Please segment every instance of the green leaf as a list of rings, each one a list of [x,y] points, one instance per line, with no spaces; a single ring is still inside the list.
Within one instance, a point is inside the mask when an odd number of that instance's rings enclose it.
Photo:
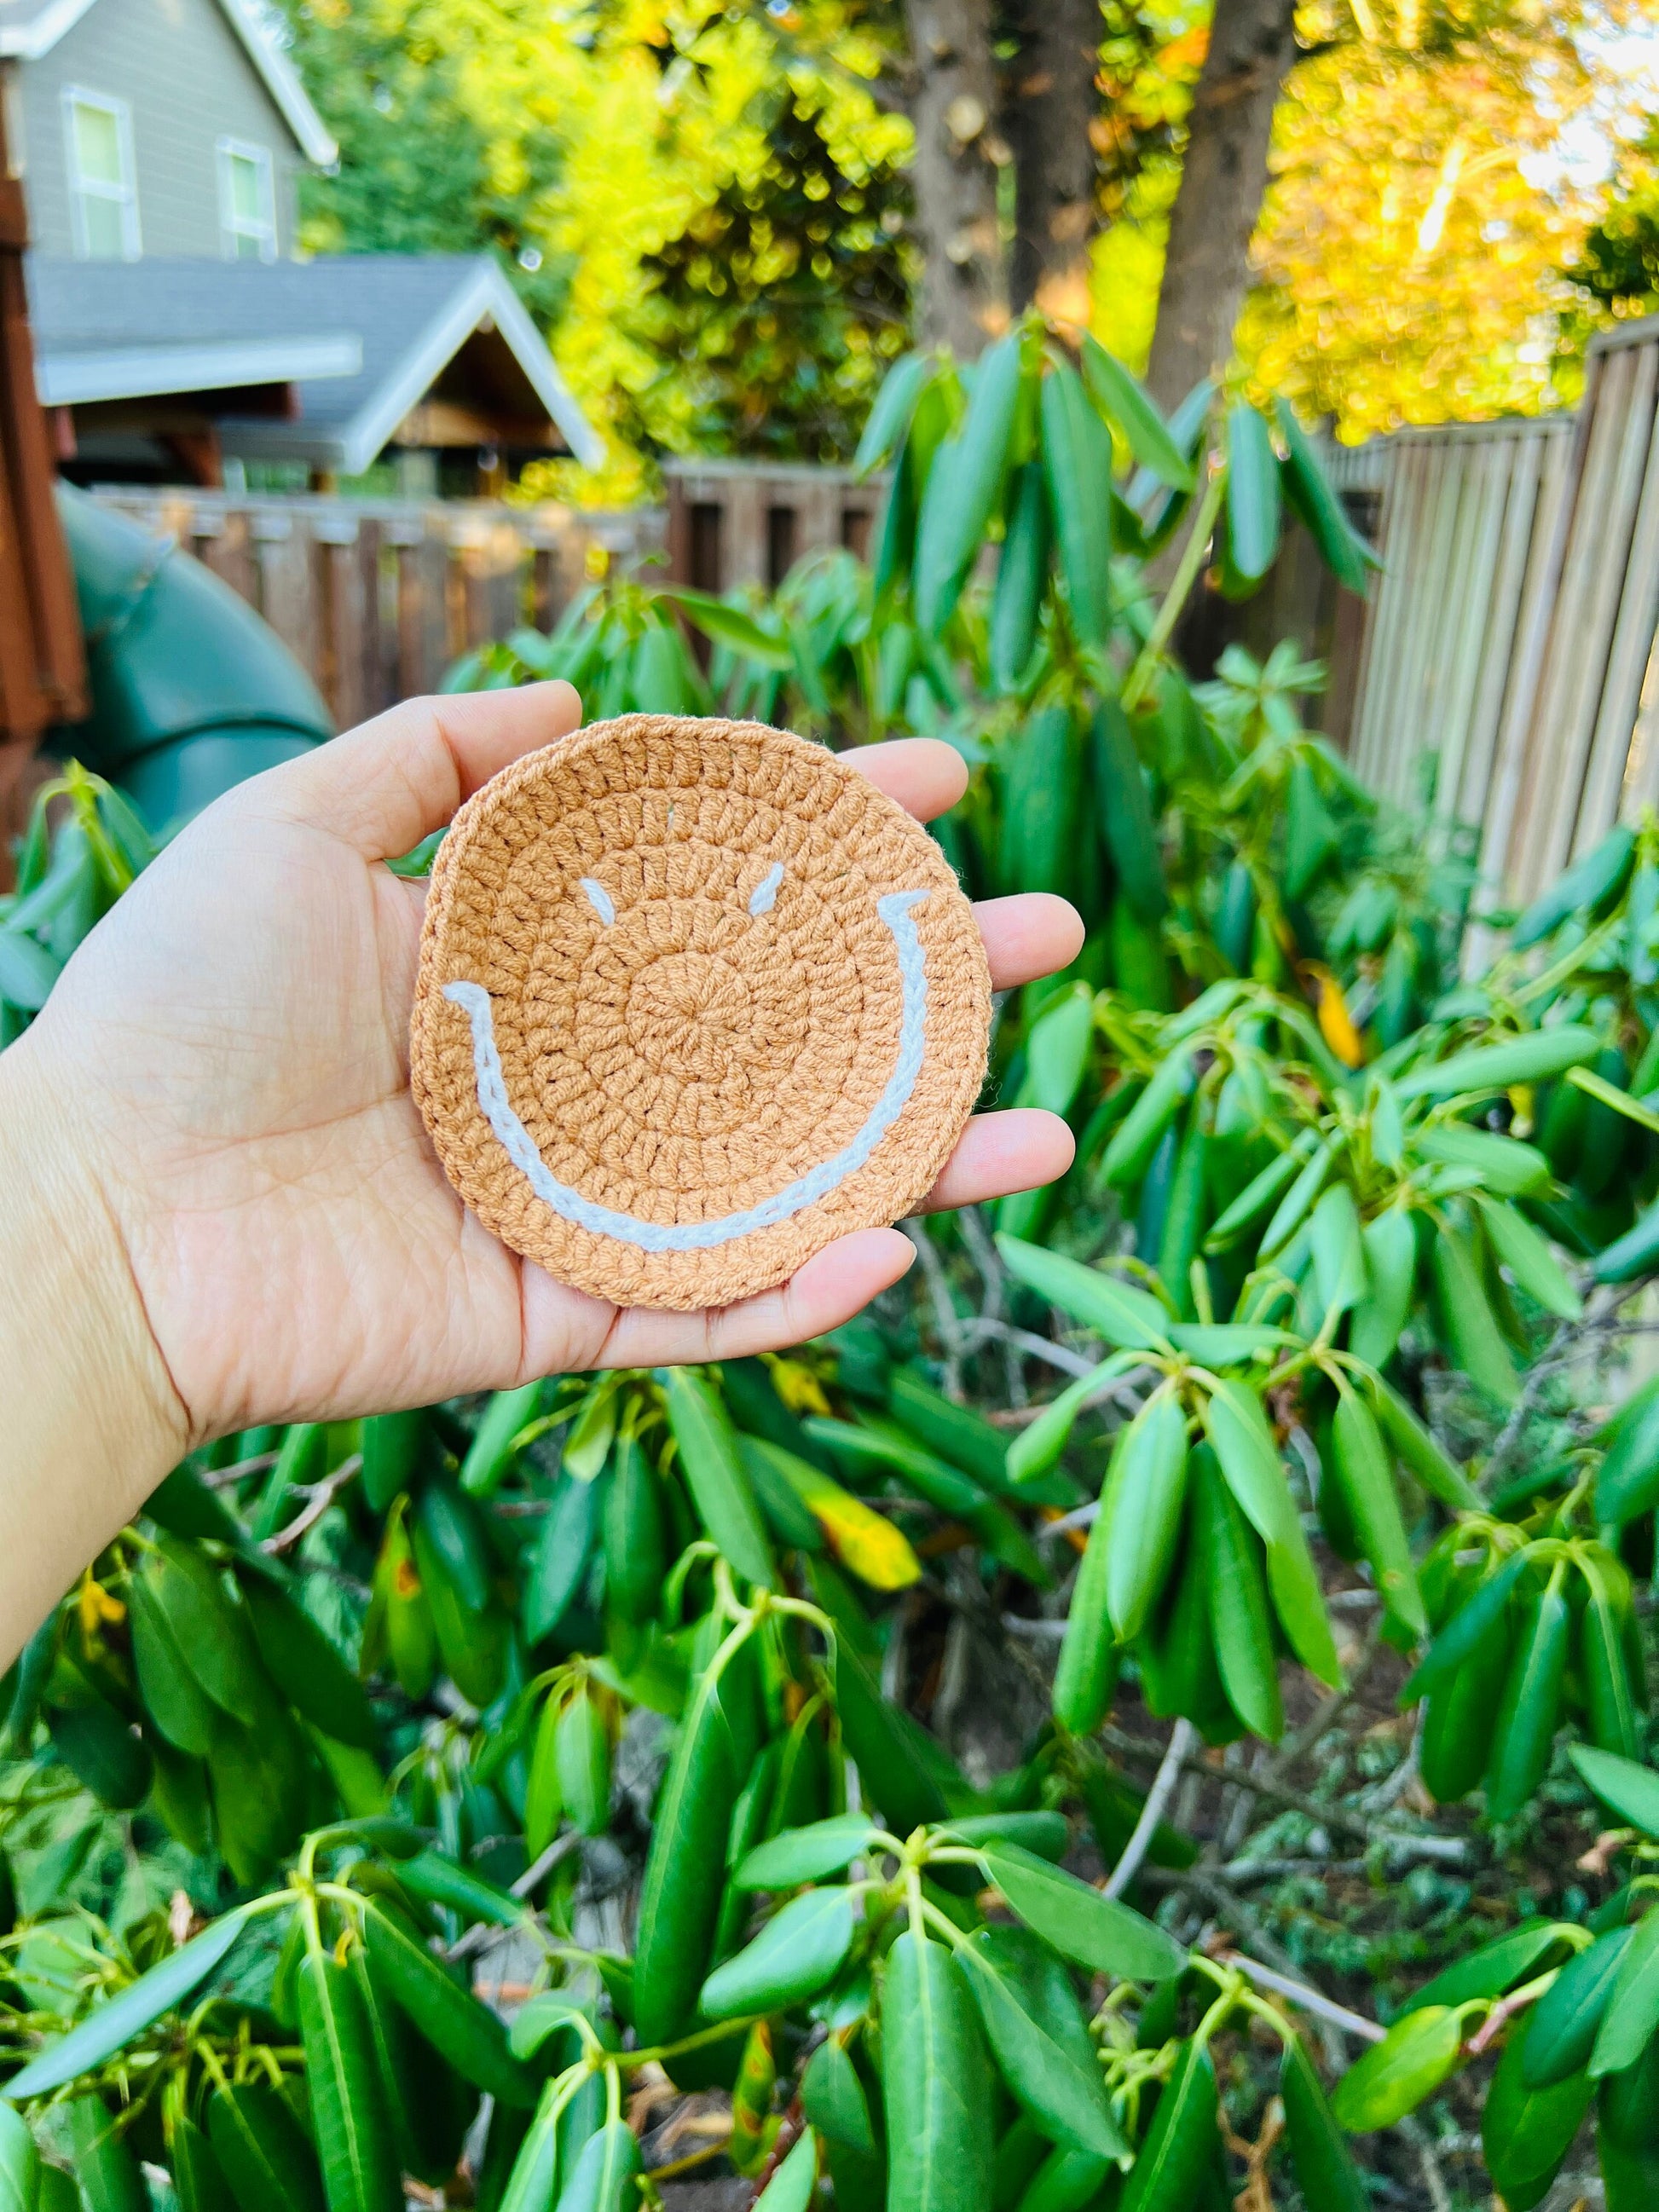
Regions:
[[[787,1902],[750,1944],[716,1969],[703,1984],[699,2010],[710,2021],[734,2018],[748,2013],[772,2011],[813,1997],[833,1980],[850,1950],[855,1927],[852,1898],[843,1887],[811,1889]]]
[[[1292,2170],[1305,2203],[1316,2212],[1369,2212],[1370,2199],[1311,2061],[1299,2037],[1291,2037],[1284,2045],[1279,2080]]]
[[[1512,1206],[1475,1193],[1474,1198],[1490,1243],[1499,1262],[1509,1270],[1519,1288],[1545,1310],[1564,1320],[1582,1318],[1583,1301],[1543,1235]]]
[[[1430,1261],[1446,1344],[1453,1363],[1478,1386],[1502,1405],[1512,1405],[1520,1392],[1513,1358],[1492,1309],[1468,1234],[1449,1222],[1443,1224],[1431,1243]]]
[[[991,2079],[976,2012],[962,1970],[945,1947],[906,1929],[888,1953],[882,2002],[882,2062],[889,2166],[887,2212],[989,2212],[993,2163]]]
[[[1523,2051],[1523,2077],[1529,2087],[1547,2087],[1586,2068],[1633,1931],[1623,1926],[1603,1936],[1568,1961],[1534,2008],[1521,2040]]]
[[[1168,1313],[1156,1298],[1089,1266],[1009,1236],[1000,1235],[995,1242],[1008,1271],[1017,1279],[1120,1348],[1170,1351]]]
[[[1473,1169],[1480,1175],[1482,1190],[1500,1198],[1545,1193],[1551,1180],[1550,1163],[1543,1152],[1518,1140],[1453,1122],[1426,1127],[1413,1133],[1411,1147],[1419,1158],[1437,1164]]]
[[[1273,1209],[1294,1182],[1319,1145],[1313,1132],[1304,1132],[1292,1145],[1261,1170],[1224,1208],[1205,1238],[1204,1250],[1216,1255],[1225,1250]]]
[[[61,963],[22,929],[0,927],[0,998],[26,1012],[37,1012],[44,1006],[61,970]]]
[[[1159,852],[1159,830],[1133,733],[1121,702],[1107,692],[1098,698],[1090,723],[1089,743],[1097,827],[1120,887],[1133,915],[1152,933],[1169,907],[1169,894]],[[1183,1091],[1188,1086],[1184,1055],[1176,1055],[1176,1076]],[[1172,1048],[1179,1040],[1172,1035],[1167,1041]]]
[[[1482,2112],[1481,2136],[1488,2172],[1504,2203],[1516,2212],[1539,2201],[1574,2141],[1589,2106],[1594,2086],[1587,2074],[1580,2072],[1547,2087],[1528,2085],[1524,2077],[1522,2039],[1513,2036],[1504,2050]]]
[[[222,1711],[245,1726],[253,1726],[261,1707],[259,1666],[242,1617],[233,1607],[220,1572],[206,1558],[190,1547],[162,1534],[156,1538],[148,1587],[207,1697]]]
[[[1304,1340],[1291,1330],[1249,1322],[1218,1323],[1171,1323],[1168,1333],[1175,1347],[1196,1363],[1210,1369],[1270,1361],[1276,1349],[1300,1347]]]
[[[747,1853],[732,1876],[738,1887],[752,1891],[787,1889],[841,1871],[865,1850],[878,1829],[866,1815],[845,1813],[774,1837]]]
[[[1182,2044],[1173,2072],[1159,2100],[1150,2131],[1139,2151],[1121,2197],[1122,2212],[1189,2212],[1203,2200],[1203,2180],[1213,2169],[1219,2112],[1213,2065],[1207,2047],[1191,2037]]]
[[[4,2084],[2,2094],[16,2103],[44,2095],[100,2067],[146,2028],[179,2006],[204,1983],[228,1953],[246,1926],[246,1915],[238,1911],[222,1917],[93,2011],[65,2035],[55,2040]]]
[[[1203,1425],[1227,1482],[1257,1534],[1269,1545],[1288,1542],[1299,1530],[1295,1507],[1273,1437],[1258,1393],[1243,1382],[1225,1379],[1218,1385],[1203,1407]]]
[[[208,1753],[215,1732],[216,1711],[190,1666],[170,1616],[157,1599],[154,1586],[160,1571],[153,1557],[140,1559],[129,1577],[127,1589],[132,1654],[140,1693],[148,1715],[163,1738],[179,1750],[199,1759]]]
[[[812,2054],[801,2079],[801,2099],[807,2118],[821,2135],[873,2158],[877,2146],[866,2094],[856,2068],[845,2046],[837,2036],[833,2035]]]
[[[989,1881],[999,1889],[1018,1919],[1065,1956],[1082,1966],[1117,1978],[1146,1982],[1162,1981],[1185,1966],[1188,1953],[1162,1929],[1128,1906],[1013,1844],[988,1844],[980,1853]]]
[[[279,2091],[263,2082],[218,2089],[208,2102],[208,2137],[241,2212],[323,2212],[323,2188],[315,2154]]]
[[[512,1461],[514,1441],[536,1416],[541,1402],[544,1384],[539,1379],[518,1389],[493,1394],[485,1407],[463,1461],[459,1478],[461,1488],[470,1497],[488,1497],[495,1492]]]
[[[1362,596],[1366,590],[1368,569],[1381,565],[1376,554],[1355,528],[1321,463],[1316,449],[1286,402],[1281,398],[1275,402],[1276,417],[1287,449],[1282,472],[1285,497],[1309,530],[1328,568],[1344,587]]]
[[[535,2104],[538,2086],[510,2051],[507,2027],[495,2012],[451,1978],[434,1954],[393,1917],[372,1903],[364,1907],[364,1923],[370,1962],[376,1978],[411,2023],[464,2078],[506,2105],[526,2110]]]
[[[1201,1568],[1218,1665],[1229,1702],[1246,1727],[1257,1735],[1273,1742],[1283,1734],[1284,1715],[1279,1694],[1260,1543],[1234,1496],[1216,1469],[1213,1453],[1199,1454],[1194,1498],[1194,1549],[1186,1572]]]
[[[752,1583],[771,1588],[775,1571],[764,1527],[742,1464],[730,1418],[708,1381],[694,1370],[677,1367],[659,1370],[672,1429],[693,1499],[709,1534],[736,1572]]]
[[[1581,1743],[1569,1747],[1569,1757],[1589,1787],[1618,1817],[1651,1838],[1659,1838],[1659,1772],[1627,1758]]]
[[[39,2154],[28,2126],[9,2104],[0,2104],[0,2212],[34,2212],[40,2169]]]
[[[1040,409],[1042,464],[1066,597],[1074,630],[1085,645],[1104,646],[1109,630],[1111,614],[1110,442],[1103,425],[1090,406],[1077,374],[1064,360],[1052,359],[1041,386]]]
[[[886,462],[904,438],[923,385],[933,373],[935,363],[930,356],[915,352],[904,355],[890,368],[872,403],[852,464],[854,476],[864,477]]]
[[[1560,1712],[1571,1631],[1571,1607],[1558,1579],[1560,1571],[1532,1605],[1530,1623],[1512,1655],[1496,1726],[1486,1778],[1487,1814],[1493,1821],[1512,1820],[1530,1800],[1547,1774]]]
[[[1412,1995],[1404,2010],[1408,2013],[1429,2006],[1456,2006],[1475,1998],[1495,1998],[1530,1977],[1549,1954],[1570,1938],[1559,1923],[1536,1917],[1451,1964]]]
[[[1064,1814],[1055,1811],[1012,1810],[967,1815],[942,1826],[938,1832],[942,1841],[977,1844],[984,1842],[1009,1843],[1055,1864],[1063,1857],[1070,1842],[1070,1828]]]
[[[635,2022],[643,2045],[671,2041],[684,2032],[707,1972],[720,1909],[720,1884],[712,1878],[725,1864],[732,1815],[739,1788],[732,1732],[720,1696],[721,1671],[711,1663],[695,1681],[657,1802],[638,1914],[634,1976]]]
[[[249,1575],[243,1583],[243,1595],[260,1655],[279,1690],[299,1712],[327,1735],[361,1750],[374,1752],[379,1741],[373,1717],[361,1685],[322,1629],[285,1594],[258,1577]]]
[[[560,2126],[568,2108],[567,2093],[553,2080],[544,2087],[538,2106],[520,2143],[500,2197],[499,2212],[553,2212],[558,2192]]]
[[[1589,2072],[1593,2078],[1623,2071],[1639,2058],[1659,2026],[1659,1913],[1650,1913],[1635,1929],[1619,1967],[1589,2061]]]
[[[1155,1394],[1125,1431],[1118,1465],[1106,1568],[1106,1605],[1110,1621],[1120,1640],[1127,1643],[1138,1634],[1166,1582],[1178,1542],[1188,1482],[1187,1416],[1181,1398],[1172,1392]]]
[[[301,1961],[295,1982],[307,2083],[330,2212],[403,2212],[403,2191],[364,2000],[356,1978],[331,1956],[313,1953]]]
[[[767,630],[754,617],[725,600],[685,586],[662,587],[656,595],[678,605],[699,630],[714,641],[758,666],[785,672],[793,667],[793,653],[787,641]]]
[[[1111,2159],[1127,2153],[1128,2146],[1112,2114],[1099,2065],[1062,1969],[1045,1976],[1036,1945],[1012,1931],[986,1929],[977,1931],[956,1954],[978,2008],[992,2052],[1007,2087],[1051,2138]]]
[[[817,2146],[812,2129],[809,2126],[775,2169],[755,2203],[766,2205],[767,2212],[808,2212],[815,2197],[817,2177]]]
[[[1227,547],[1231,567],[1244,581],[1254,584],[1265,575],[1277,554],[1280,528],[1280,487],[1279,466],[1265,418],[1244,400],[1233,403],[1227,412],[1228,472],[1226,488]]]
[[[1114,1376],[1125,1372],[1136,1363],[1135,1353],[1121,1352],[1110,1354],[1099,1365],[1078,1378],[1041,1409],[1036,1419],[1018,1433],[1007,1449],[1006,1471],[1014,1486],[1035,1481],[1058,1461],[1088,1400]]]
[[[1136,462],[1166,486],[1181,492],[1189,492],[1195,487],[1194,470],[1176,443],[1169,428],[1144,386],[1124,365],[1085,331],[1081,348],[1082,374],[1090,396],[1099,412],[1121,432]]]
[[[977,363],[971,398],[959,434],[941,446],[927,476],[918,520],[913,595],[917,625],[927,636],[936,637],[953,612],[964,580],[1001,498],[1024,378],[1024,335],[1018,325],[985,350]]]
[[[399,1880],[405,1888],[423,1900],[457,1911],[465,1920],[507,1928],[519,1926],[530,1917],[532,1908],[499,1887],[436,1850],[424,1848],[408,1856],[399,1867]]]
[[[1446,1455],[1392,1387],[1378,1376],[1373,1392],[1378,1416],[1397,1456],[1429,1494],[1454,1511],[1485,1511],[1485,1500],[1458,1467]]]
[[[102,2095],[85,2094],[69,2102],[62,2124],[78,2191],[82,2212],[147,2212],[149,2197],[126,2130],[119,2125]]]
[[[558,2200],[558,2212],[630,2212],[637,2199],[636,2181],[641,2168],[638,2142],[624,2120],[607,2122],[584,2145]]]
[[[1103,1158],[1101,1172],[1105,1182],[1118,1187],[1131,1187],[1143,1180],[1155,1152],[1191,1088],[1192,1064],[1188,1052],[1171,1052],[1158,1065],[1141,1094],[1114,1133]]]
[[[1603,1042],[1596,1031],[1581,1025],[1562,1025],[1467,1049],[1436,1064],[1414,1068],[1393,1079],[1397,1097],[1403,1100],[1422,1097],[1437,1098],[1540,1082],[1595,1059]]]
[[[1340,1389],[1333,1425],[1333,1463],[1331,1470],[1385,1604],[1391,1614],[1418,1638],[1427,1634],[1428,1622],[1387,1453],[1375,1418],[1358,1394],[1345,1383]]]
[[[1338,2083],[1331,2104],[1335,2118],[1348,2132],[1368,2132],[1395,2124],[1434,2091],[1456,2069],[1462,2051],[1463,2013],[1458,2008],[1434,2006],[1413,2011],[1394,2023],[1382,2040],[1370,2046]]]
[[[1401,1690],[1400,1703],[1404,1707],[1442,1683],[1450,1681],[1462,1669],[1496,1622],[1501,1618],[1528,1569],[1526,1553],[1516,1551],[1453,1613]]]
[[[1349,1331],[1349,1347],[1357,1358],[1380,1370],[1393,1357],[1409,1313],[1417,1267],[1417,1240],[1410,1214],[1402,1206],[1391,1206],[1364,1226],[1361,1236],[1367,1290],[1354,1311]]]
[[[1346,1182],[1339,1181],[1326,1189],[1313,1209],[1309,1226],[1317,1297],[1325,1323],[1351,1310],[1364,1296],[1367,1280],[1358,1215],[1352,1191]]]

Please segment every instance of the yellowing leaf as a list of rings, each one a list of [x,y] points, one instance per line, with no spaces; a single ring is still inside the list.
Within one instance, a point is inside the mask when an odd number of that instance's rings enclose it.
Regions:
[[[890,1590],[905,1587],[921,1578],[921,1566],[907,1538],[895,1525],[823,1472],[783,1448],[758,1438],[746,1438],[746,1444],[761,1453],[790,1486],[823,1530],[838,1559],[871,1588]]]
[[[1316,1016],[1321,1033],[1332,1052],[1348,1067],[1359,1066],[1364,1058],[1364,1047],[1352,1020],[1340,984],[1328,970],[1316,971],[1319,993]]]

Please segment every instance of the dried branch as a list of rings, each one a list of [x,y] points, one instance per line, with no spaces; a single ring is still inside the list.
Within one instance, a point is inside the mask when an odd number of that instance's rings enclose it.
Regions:
[[[1241,1952],[1221,1953],[1217,1960],[1219,1964],[1236,1966],[1257,1984],[1287,1998],[1300,2008],[1347,2033],[1370,2042],[1382,2041],[1386,2033],[1378,2024],[1343,2007],[1299,1980],[1267,1966]]]
[[[1176,1721],[1155,1778],[1131,1835],[1103,1889],[1107,1898],[1120,1899],[1138,1872],[1168,1803],[1188,1752],[1197,1740],[1197,1732],[1189,1721],[1182,1717]]]
[[[270,1556],[279,1556],[291,1549],[330,1507],[339,1492],[359,1474],[363,1461],[361,1452],[351,1455],[324,1481],[312,1486],[295,1486],[294,1494],[307,1498],[307,1504],[294,1521],[260,1544],[260,1550]]]

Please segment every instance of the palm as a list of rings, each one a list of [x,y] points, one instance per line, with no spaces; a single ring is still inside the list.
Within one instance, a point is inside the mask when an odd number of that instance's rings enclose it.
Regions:
[[[564,686],[441,702],[415,702],[307,760],[240,787],[175,842],[73,961],[33,1035],[64,1099],[82,1120],[150,1326],[198,1436],[271,1419],[345,1416],[611,1361],[639,1365],[783,1344],[842,1320],[902,1271],[909,1248],[890,1231],[866,1231],[821,1254],[782,1289],[710,1316],[623,1312],[564,1287],[509,1252],[467,1214],[439,1169],[408,1090],[407,1039],[424,890],[378,865],[446,818],[458,799],[507,760],[573,726],[575,701]],[[966,1139],[940,1190],[953,1203],[1050,1176],[1064,1166],[1070,1142],[1048,1116],[1000,1115]],[[1067,957],[1076,926],[1059,902],[1013,902],[987,936],[999,982],[1017,981]],[[872,774],[918,813],[937,811],[958,772],[945,747],[896,746],[867,755]]]

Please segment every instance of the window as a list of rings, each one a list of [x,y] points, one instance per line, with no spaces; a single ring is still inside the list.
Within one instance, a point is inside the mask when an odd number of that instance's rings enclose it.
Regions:
[[[222,232],[225,258],[274,261],[277,252],[273,162],[269,149],[229,139],[221,139],[217,145]]]
[[[76,254],[84,258],[137,259],[141,251],[131,116],[125,102],[70,87],[64,94],[66,140],[74,240]]]

